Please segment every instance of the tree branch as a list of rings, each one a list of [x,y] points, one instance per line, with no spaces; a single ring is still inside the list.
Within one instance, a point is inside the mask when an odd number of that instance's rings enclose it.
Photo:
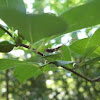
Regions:
[[[92,79],[88,78],[83,75],[81,75],[81,74],[77,72],[72,69],[69,68],[65,66],[59,66],[62,67],[64,69],[69,71],[81,78],[87,80],[85,81],[94,82],[99,82],[100,80],[100,76],[96,78]],[[53,62],[49,62],[49,64],[53,64],[57,66],[55,67],[60,67],[58,66]]]
[[[71,72],[84,79],[87,81],[94,82],[99,82],[100,80],[100,76],[96,78],[92,79],[86,77],[82,75],[71,69],[64,66],[60,66],[66,70],[70,71]]]
[[[60,66],[63,68],[71,72],[84,79],[91,82],[91,79],[89,79],[82,75],[71,69],[64,66]]]

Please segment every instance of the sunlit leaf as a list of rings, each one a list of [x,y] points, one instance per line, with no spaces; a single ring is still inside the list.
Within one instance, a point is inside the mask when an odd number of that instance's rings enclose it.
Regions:
[[[97,54],[100,55],[100,46],[98,47],[93,51]]]
[[[100,37],[99,39],[100,35],[100,27],[93,35],[89,40],[85,50],[85,56],[87,56],[93,52],[100,44]]]
[[[0,30],[0,37],[5,33],[1,28]]]
[[[62,13],[61,17],[68,23],[68,28],[67,32],[69,32],[84,28],[90,27],[95,25],[100,24],[100,10],[99,12],[100,6],[100,0],[90,0],[92,1],[85,4],[75,7],[72,8],[68,10],[63,13]]]
[[[62,60],[69,61],[71,61],[71,56],[70,52],[69,47],[64,45],[65,46],[63,46],[60,48],[62,57]]]
[[[74,42],[74,43],[70,45],[70,49],[74,52],[81,55],[84,55],[85,49],[89,39],[87,38],[79,40],[78,40]]]

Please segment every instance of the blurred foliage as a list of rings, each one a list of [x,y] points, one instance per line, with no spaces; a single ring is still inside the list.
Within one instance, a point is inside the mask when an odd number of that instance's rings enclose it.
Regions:
[[[36,13],[40,13],[44,12],[44,8],[47,8],[45,7],[51,8],[49,9],[55,12],[53,13],[56,13],[58,15],[65,11],[65,10],[70,8],[71,7],[76,6],[74,5],[79,5],[83,4],[86,0],[35,0],[34,4],[33,2],[33,7],[35,11],[33,12]]]

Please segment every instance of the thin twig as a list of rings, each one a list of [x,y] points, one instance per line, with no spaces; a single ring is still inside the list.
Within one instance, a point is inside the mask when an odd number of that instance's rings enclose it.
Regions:
[[[59,66],[62,67],[64,69],[69,71],[73,73],[79,77],[86,80],[86,81],[93,82],[99,82],[100,80],[100,76],[96,78],[92,79],[86,77],[77,72],[72,69],[69,68],[65,66]],[[53,64],[57,66],[55,67],[60,67],[58,66],[53,62],[49,62],[49,64]]]
[[[42,56],[44,56],[44,54],[40,52],[33,48],[32,48],[36,53]],[[28,49],[30,49],[30,47],[28,45],[22,44],[19,46],[24,47]]]
[[[0,28],[5,32],[12,37],[13,37],[11,33],[0,24]]]
[[[89,79],[82,75],[71,69],[64,66],[60,66],[63,68],[71,72],[84,79],[88,81],[92,82],[91,79]]]

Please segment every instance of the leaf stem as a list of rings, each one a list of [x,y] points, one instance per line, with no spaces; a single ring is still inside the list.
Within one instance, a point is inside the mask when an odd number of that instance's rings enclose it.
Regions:
[[[44,54],[38,51],[35,50],[37,49],[32,48],[36,53],[42,56],[44,56]],[[19,46],[24,47],[28,49],[30,49],[30,47],[28,45],[22,44]]]

